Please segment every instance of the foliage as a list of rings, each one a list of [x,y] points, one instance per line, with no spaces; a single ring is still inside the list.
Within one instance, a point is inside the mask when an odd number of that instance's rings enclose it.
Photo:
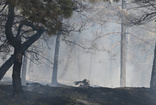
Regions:
[[[18,10],[25,19],[36,24],[37,25],[43,25],[45,27],[49,34],[55,34],[56,32],[62,25],[59,17],[61,16],[65,18],[67,18],[71,16],[72,14],[74,2],[73,4],[72,0],[41,0],[6,0],[10,2],[11,1],[14,6],[16,7],[16,11]]]
[[[1,25],[5,37],[7,41],[14,49],[14,53],[11,62],[9,62],[4,63],[9,66],[6,68],[2,65],[0,69],[1,73],[0,72],[1,76],[0,78],[2,78],[13,62],[14,63],[12,76],[13,82],[12,80],[13,87],[15,94],[22,93],[22,89],[20,75],[21,68],[22,62],[22,58],[24,54],[24,53],[34,42],[38,40],[45,31],[49,34],[54,34],[59,30],[61,29],[62,25],[62,18],[67,18],[71,16],[72,15],[73,7],[74,3],[70,0],[7,0],[0,2],[1,9],[0,12],[0,16],[5,16],[5,19]],[[30,29],[30,28],[33,33],[29,33]],[[22,37],[26,39],[22,41]],[[29,34],[28,36],[23,36],[26,35]],[[3,68],[5,68],[5,69],[1,69]]]

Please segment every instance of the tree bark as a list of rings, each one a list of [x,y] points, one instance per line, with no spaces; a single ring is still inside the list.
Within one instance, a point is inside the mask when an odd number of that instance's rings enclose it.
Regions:
[[[21,49],[17,48],[15,48],[14,51],[14,55],[15,55],[14,59],[14,63],[12,76],[13,82],[12,80],[13,86],[13,87],[15,94],[23,93],[22,92],[21,80],[20,75],[21,71],[22,59],[23,53],[22,55]]]
[[[156,89],[156,45],[155,43],[154,55],[153,64],[151,76],[150,87],[152,89]]]

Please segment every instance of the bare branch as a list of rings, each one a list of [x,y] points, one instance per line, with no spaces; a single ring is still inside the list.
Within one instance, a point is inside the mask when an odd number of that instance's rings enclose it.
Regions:
[[[3,11],[8,4],[9,3],[5,3],[5,4],[0,11],[1,13]]]
[[[142,39],[131,33],[126,33],[129,34],[134,37],[147,44],[151,46],[152,46],[154,45],[148,42],[143,39]]]
[[[74,44],[78,46],[83,49],[92,49],[90,48],[84,47],[84,46],[77,43],[69,40],[64,39],[62,40],[69,44]]]
[[[122,32],[110,32],[112,33],[108,33],[97,37],[92,41],[94,42],[102,37],[109,35],[116,34],[120,34]]]

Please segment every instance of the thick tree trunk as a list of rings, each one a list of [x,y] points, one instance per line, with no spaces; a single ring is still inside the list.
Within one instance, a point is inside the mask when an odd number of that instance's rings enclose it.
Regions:
[[[150,87],[152,89],[156,89],[156,45],[155,43],[154,56],[153,64],[151,76]]]
[[[13,62],[14,62],[12,78],[13,78],[13,84],[14,92],[17,93],[21,93],[22,91],[21,81],[20,74],[22,62],[22,52],[24,52],[38,39],[39,39],[43,32],[45,31],[43,27],[33,28],[34,29],[38,32],[32,36],[25,42],[21,45],[21,39],[20,39],[17,37],[15,37],[12,31],[12,29],[14,21],[14,6],[12,2],[10,1],[8,1],[8,14],[5,26],[5,31],[6,37],[10,45],[12,45],[14,48],[14,57],[12,57],[4,64],[6,65],[2,67],[4,68],[0,68],[1,69],[3,70],[0,73],[0,80],[3,77],[7,70],[8,69],[10,68]],[[20,30],[18,30],[18,35],[20,34]],[[7,68],[6,66],[7,62],[9,64]],[[36,26],[32,26],[34,25],[30,23],[31,24],[30,26],[34,27]],[[21,27],[23,27],[19,25],[19,29]]]
[[[58,65],[59,49],[60,45],[60,34],[62,33],[58,32],[56,39],[55,51],[54,58],[54,63],[52,77],[52,85],[56,86],[58,84],[57,79]]]
[[[22,61],[21,62],[22,58],[22,53],[21,40],[15,37],[12,31],[12,29],[14,21],[14,4],[13,6],[12,2],[8,2],[8,13],[7,20],[5,26],[5,31],[6,37],[10,45],[12,45],[14,48],[14,61],[13,72],[12,76],[13,80],[13,87],[15,94],[17,93],[21,93],[22,91],[22,89],[20,77],[20,73]]]
[[[22,61],[22,56],[23,56],[21,51],[20,50],[15,48],[14,55],[15,55],[14,59],[14,63],[12,76],[13,82],[12,80],[13,86],[13,87],[15,94],[22,93],[21,79],[20,76]]]

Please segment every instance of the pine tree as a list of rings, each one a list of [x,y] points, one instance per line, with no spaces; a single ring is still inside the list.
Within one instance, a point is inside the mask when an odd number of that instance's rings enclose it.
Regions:
[[[2,71],[0,73],[1,79],[12,64],[14,64],[13,69],[12,77],[13,79],[13,86],[15,94],[20,93],[22,93],[21,79],[20,76],[22,62],[22,58],[24,54],[24,53],[33,43],[39,39],[44,32],[47,32],[49,35],[54,34],[62,27],[62,23],[59,19],[60,16],[64,18],[69,18],[72,14],[74,3],[72,0],[54,0],[56,1],[50,0],[2,0],[0,3],[2,7],[1,14],[5,13],[7,15],[3,15],[1,16],[6,16],[6,20],[4,30],[7,42],[14,48],[14,53],[10,59],[7,60],[11,61],[13,61],[8,63],[5,65],[9,64],[9,68],[4,65],[1,67]],[[31,29],[32,30],[34,34],[32,34],[26,32]],[[23,40],[23,36],[27,37],[27,40],[26,38],[24,42]],[[27,33],[28,34],[21,34],[23,33]],[[0,26],[3,27],[3,26],[4,25]],[[23,28],[26,27],[28,28]]]

